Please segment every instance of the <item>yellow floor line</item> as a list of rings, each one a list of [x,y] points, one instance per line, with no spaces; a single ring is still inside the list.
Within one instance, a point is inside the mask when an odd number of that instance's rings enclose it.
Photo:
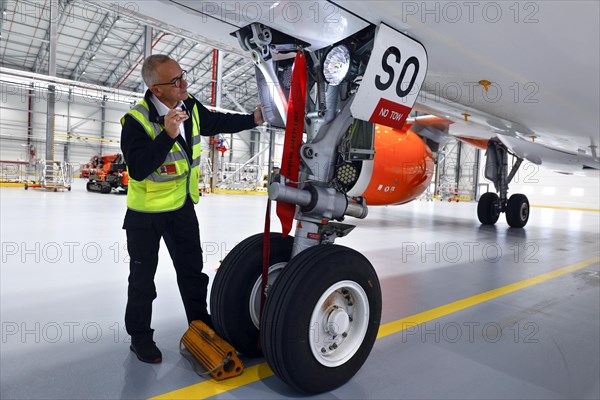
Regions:
[[[251,367],[245,368],[242,375],[224,380],[219,382],[211,379],[161,395],[151,398],[151,400],[159,399],[190,400],[203,399],[227,392],[257,381],[270,377],[274,374],[266,363],[262,363]]]
[[[596,257],[573,265],[558,269],[524,280],[495,289],[441,306],[418,314],[382,325],[379,330],[377,338],[381,338],[403,330],[450,314],[479,304],[493,299],[534,285],[546,281],[591,265],[600,262],[600,257]]]
[[[561,268],[527,279],[460,300],[417,314],[395,321],[380,326],[377,338],[381,338],[401,331],[485,302],[493,299],[552,279],[575,271],[600,262],[600,256],[576,264]],[[152,400],[161,399],[202,399],[214,396],[272,376],[273,372],[265,362],[245,369],[242,375],[219,382],[212,380],[205,381],[152,398]]]
[[[596,212],[600,212],[600,209],[582,208],[567,207],[555,206],[534,205],[529,206],[532,208],[558,209],[561,210],[575,211]]]
[[[9,187],[18,187],[23,188],[24,186],[25,185],[21,182],[0,182],[0,186]]]
[[[223,189],[215,189],[213,193],[216,194],[224,194],[241,195],[239,194],[246,195],[268,195],[267,191],[249,190],[245,190]]]

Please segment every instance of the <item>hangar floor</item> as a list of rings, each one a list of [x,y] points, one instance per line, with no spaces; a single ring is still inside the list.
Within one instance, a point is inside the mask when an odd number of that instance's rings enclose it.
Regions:
[[[600,293],[599,260],[600,213],[534,208],[526,229],[509,229],[503,217],[495,227],[481,227],[477,221],[475,203],[414,203],[397,207],[371,208],[368,219],[356,222],[359,228],[338,243],[361,250],[377,269],[383,289],[382,330],[387,336],[378,339],[365,365],[350,382],[335,391],[312,398],[369,399],[492,399],[572,399],[600,397]],[[16,188],[0,188],[2,258],[1,277],[1,399],[89,399],[146,398],[167,394],[163,398],[198,398],[202,397],[275,399],[300,397],[270,373],[263,360],[244,360],[251,368],[245,374],[247,381],[229,380],[220,385],[195,375],[188,362],[178,354],[178,343],[187,326],[170,260],[163,245],[156,281],[158,297],[154,304],[155,339],[163,352],[162,365],[141,364],[129,350],[123,320],[128,270],[122,221],[125,209],[125,196],[86,193],[83,182],[78,181],[71,192],[54,193]],[[263,229],[265,196],[203,196],[198,206],[206,269],[212,277],[220,259],[240,240]]]

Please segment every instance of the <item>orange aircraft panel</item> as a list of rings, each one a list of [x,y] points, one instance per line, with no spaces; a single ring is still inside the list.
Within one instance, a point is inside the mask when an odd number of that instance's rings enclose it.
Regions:
[[[370,182],[362,196],[366,198],[367,205],[389,205],[409,202],[424,192],[429,185],[433,176],[434,164],[434,158],[431,151],[421,138],[410,130],[410,124],[406,124],[402,130],[395,129],[380,125],[376,125],[375,140],[375,153],[373,172]]]

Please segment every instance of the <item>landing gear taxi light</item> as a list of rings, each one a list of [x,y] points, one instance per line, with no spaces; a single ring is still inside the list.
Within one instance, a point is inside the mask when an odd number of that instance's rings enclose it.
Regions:
[[[331,85],[336,86],[343,82],[344,80],[349,74],[352,61],[349,48],[345,45],[339,45],[332,48],[326,55],[323,65],[323,73],[326,81]]]

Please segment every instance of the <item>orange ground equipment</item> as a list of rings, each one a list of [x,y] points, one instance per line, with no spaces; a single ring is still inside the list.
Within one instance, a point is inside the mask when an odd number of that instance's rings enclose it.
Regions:
[[[180,352],[192,365],[195,371],[199,375],[210,375],[217,381],[237,376],[242,374],[244,367],[235,350],[231,345],[217,335],[214,331],[201,321],[191,321],[188,329],[182,338],[180,344]],[[198,362],[207,370],[204,371],[198,366]]]
[[[118,193],[127,193],[128,179],[128,175],[124,158],[121,154],[112,154],[114,155],[93,156],[90,161],[81,171],[81,177],[88,175],[89,181],[86,186],[87,190],[93,192],[110,193],[114,190]]]

